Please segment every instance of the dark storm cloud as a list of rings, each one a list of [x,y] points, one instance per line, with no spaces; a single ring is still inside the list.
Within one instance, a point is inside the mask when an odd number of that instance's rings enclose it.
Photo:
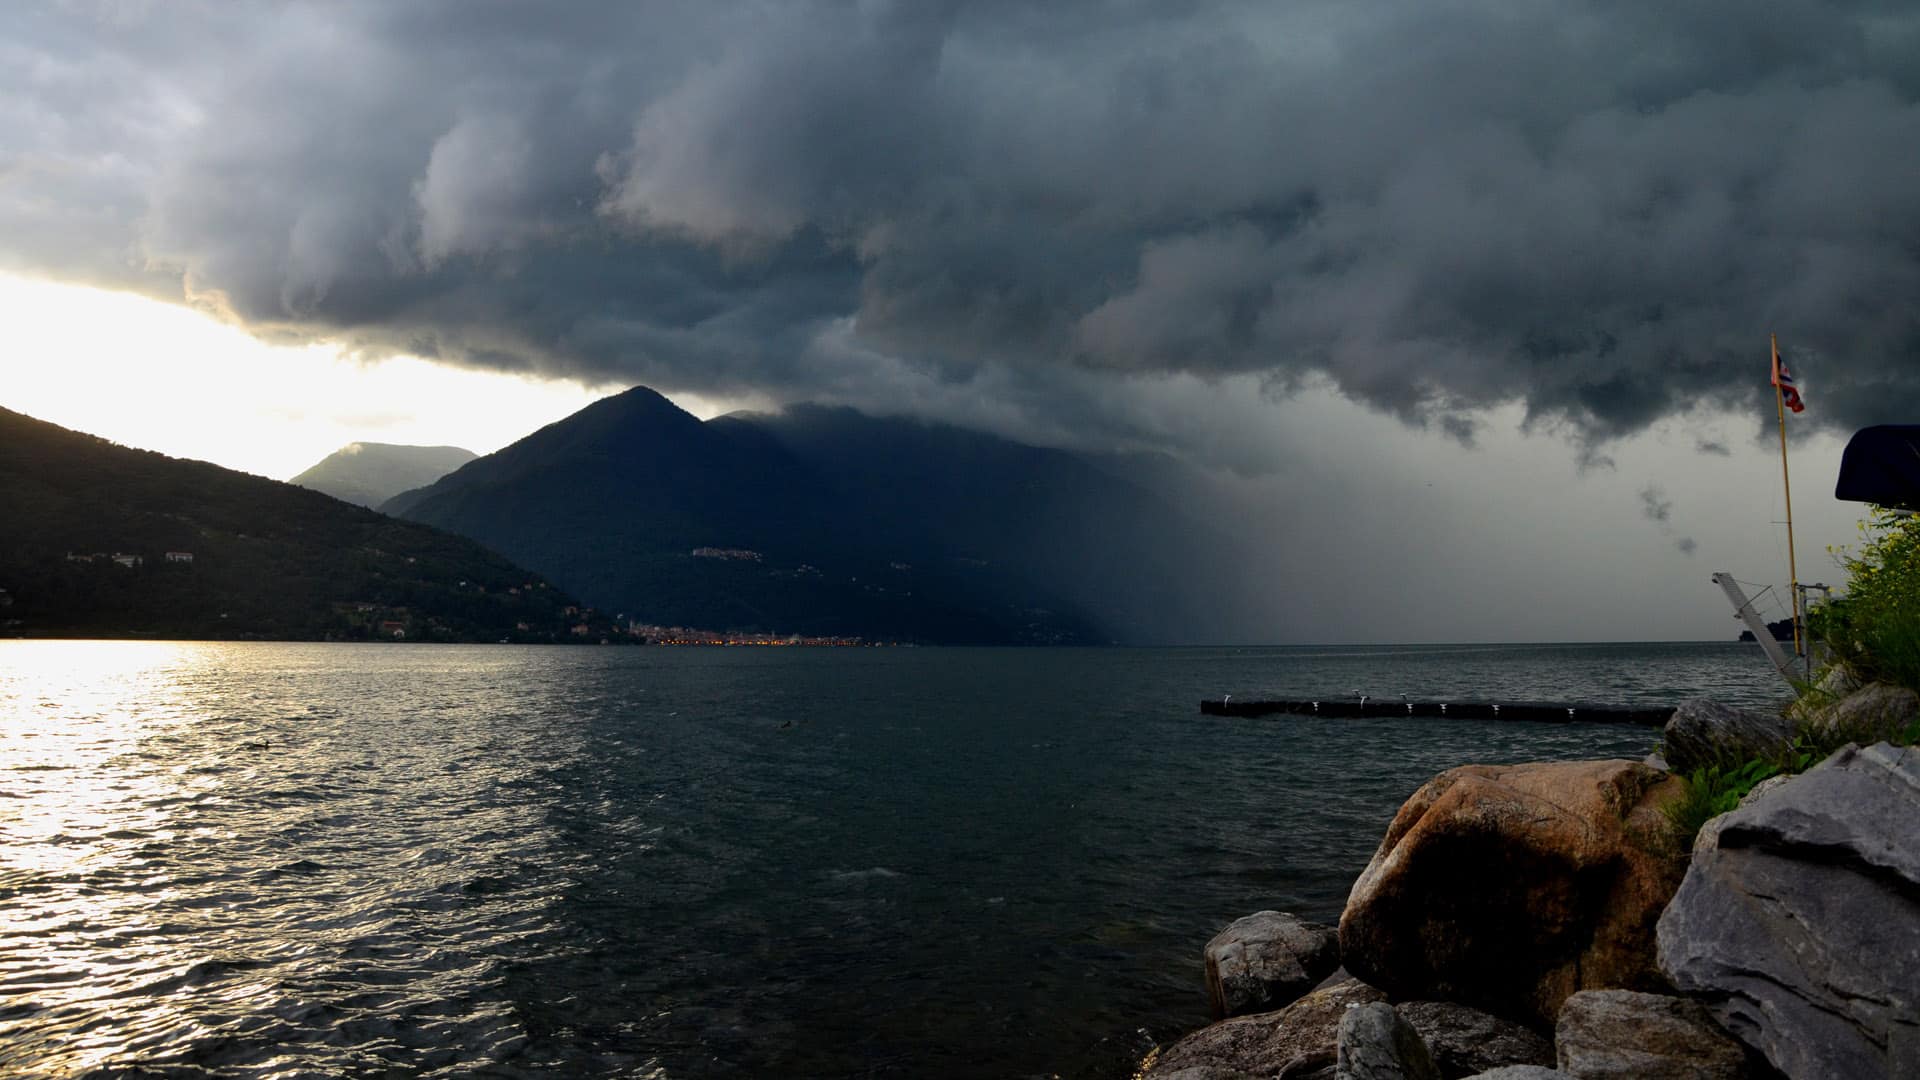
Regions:
[[[1470,442],[1479,409],[1510,402],[1588,448],[1699,403],[1767,409],[1765,333],[1778,330],[1809,397],[1808,421],[1840,426],[1907,418],[1920,386],[1920,19],[1907,5],[1786,0],[1680,5],[1614,0],[1536,9],[1484,2],[1256,3],[672,3],[539,6],[501,3],[153,4],[104,2],[10,7],[0,18],[0,264],[214,305],[266,338],[344,340],[363,350],[676,390],[831,398],[914,411],[944,390],[980,398],[1031,428],[1097,428],[1166,445],[1194,440],[1110,405],[1111,387],[1151,396],[1168,376],[1255,376],[1276,396],[1316,378],[1373,407]]]

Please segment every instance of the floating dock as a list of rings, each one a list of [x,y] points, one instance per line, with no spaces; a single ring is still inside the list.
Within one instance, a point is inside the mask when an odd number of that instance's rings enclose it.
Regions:
[[[1674,712],[1673,707],[1651,708],[1580,704],[1453,702],[1431,702],[1347,697],[1316,700],[1285,700],[1229,699],[1201,701],[1200,710],[1203,715],[1250,718],[1274,715],[1312,715],[1336,718],[1437,717],[1536,722],[1587,722],[1663,726]]]

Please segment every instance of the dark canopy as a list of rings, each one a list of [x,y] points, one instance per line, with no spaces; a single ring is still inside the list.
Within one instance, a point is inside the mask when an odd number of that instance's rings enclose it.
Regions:
[[[1853,436],[1844,451],[1835,492],[1836,498],[1920,511],[1920,425],[1881,425],[1862,429]]]

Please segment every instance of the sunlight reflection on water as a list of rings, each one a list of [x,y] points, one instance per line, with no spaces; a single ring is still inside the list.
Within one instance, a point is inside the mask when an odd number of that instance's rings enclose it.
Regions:
[[[167,811],[196,779],[151,764],[141,745],[191,716],[175,677],[188,663],[185,649],[163,643],[24,643],[8,650],[6,677],[0,684],[0,759],[9,763],[0,808],[0,894],[14,915],[6,923],[0,990],[10,1001],[7,1017],[30,1016],[39,1035],[7,1049],[0,1066],[88,1070],[127,1050],[118,1034],[98,1042],[82,1025],[60,1032],[65,1018],[84,1018],[135,984],[192,963],[155,929],[147,914],[168,896],[167,875],[153,863],[153,849],[173,841]],[[163,1037],[183,1021],[159,998],[141,1010],[141,1030]]]
[[[344,717],[291,678],[315,657],[287,654],[278,673],[242,646],[36,641],[0,645],[0,900],[9,912],[0,940],[0,1072],[64,1076],[131,1062],[185,1060],[231,1075],[347,1072],[400,1064],[429,1073],[498,1062],[524,1039],[508,1003],[488,993],[516,942],[544,932],[543,912],[564,880],[547,867],[521,872],[542,850],[543,807],[526,798],[530,770],[569,758],[565,731],[517,715],[513,687],[492,685],[485,665],[465,665],[459,694],[435,696],[406,665],[352,677],[362,693],[351,699],[384,715]]]

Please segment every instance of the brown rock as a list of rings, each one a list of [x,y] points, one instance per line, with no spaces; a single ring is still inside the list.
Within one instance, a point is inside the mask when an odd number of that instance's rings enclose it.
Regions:
[[[1203,1070],[1192,1077],[1224,1078],[1244,1074],[1292,1080],[1321,1080],[1333,1077],[1339,1024],[1349,1006],[1385,1000],[1383,993],[1355,979],[1314,990],[1283,1010],[1234,1018],[1217,1023],[1189,1035],[1161,1051],[1143,1075],[1146,1080],[1166,1080],[1177,1075],[1188,1080],[1184,1070]]]
[[[1397,998],[1455,1000],[1508,1016],[1550,1025],[1566,997],[1578,990],[1601,988],[1665,989],[1654,962],[1654,928],[1685,867],[1667,851],[1666,826],[1658,806],[1679,793],[1682,781],[1633,761],[1608,760],[1457,768],[1425,784],[1398,812],[1372,861],[1354,885],[1339,927],[1343,961],[1350,971]]]

